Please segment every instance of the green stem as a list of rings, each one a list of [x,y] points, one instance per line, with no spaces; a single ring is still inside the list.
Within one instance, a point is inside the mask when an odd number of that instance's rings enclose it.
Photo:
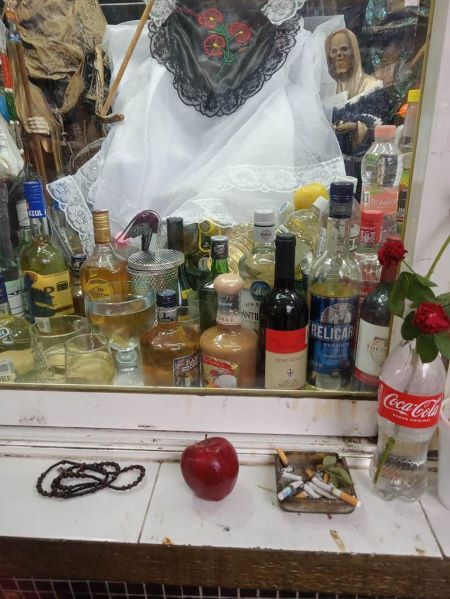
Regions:
[[[450,243],[450,235],[449,235],[434,260],[426,276],[427,279],[430,279],[440,259]]]
[[[382,470],[394,447],[396,441],[395,437],[389,437],[386,444],[382,454],[378,463],[374,478],[374,484],[376,485]]]
[[[415,272],[409,264],[404,260],[403,261],[404,266],[406,266],[406,267],[411,273],[416,274]]]

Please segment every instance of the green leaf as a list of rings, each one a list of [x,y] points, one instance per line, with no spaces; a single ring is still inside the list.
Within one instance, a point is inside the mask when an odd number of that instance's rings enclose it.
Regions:
[[[335,487],[339,488],[340,485],[339,480],[334,474],[330,474],[330,483]]]
[[[446,358],[450,359],[450,335],[447,331],[442,333],[434,334],[434,341],[437,348]]]
[[[424,277],[416,273],[412,276],[415,276],[416,280],[423,286],[428,287],[435,287],[437,286],[436,283],[435,283]]]
[[[323,466],[326,468],[330,467],[328,466],[333,466],[335,465],[337,460],[336,456],[330,455],[326,455],[323,459]]]
[[[351,486],[352,484],[352,480],[350,476],[346,470],[340,467],[334,467],[327,470],[330,474],[330,476],[334,475],[336,477],[346,486]]]
[[[402,289],[401,281],[400,277],[393,285],[389,294],[388,305],[389,309],[391,313],[402,318],[404,313],[405,301],[405,295]]]
[[[430,363],[437,357],[438,353],[438,348],[435,343],[434,339],[434,335],[428,334],[421,334],[417,337],[416,348],[423,363]]]
[[[420,329],[411,323],[415,315],[415,311],[408,314],[405,318],[401,328],[401,334],[404,340],[412,340],[416,338],[420,333]]]
[[[442,306],[450,306],[450,292],[442,294],[438,296],[437,295],[436,301]]]
[[[416,276],[411,275],[408,282],[408,287],[406,297],[413,302],[413,306],[416,307],[421,303],[426,302],[431,302],[435,301],[435,296],[432,290],[428,287],[421,285],[417,280]]]

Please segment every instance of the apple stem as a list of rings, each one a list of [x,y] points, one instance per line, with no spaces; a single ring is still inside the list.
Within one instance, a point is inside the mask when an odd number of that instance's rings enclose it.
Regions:
[[[209,434],[205,433],[205,442],[207,439],[208,435]]]

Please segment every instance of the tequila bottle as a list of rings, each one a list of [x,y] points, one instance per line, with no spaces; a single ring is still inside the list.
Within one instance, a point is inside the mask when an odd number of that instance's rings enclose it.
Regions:
[[[238,265],[239,273],[244,282],[240,297],[241,317],[243,327],[259,332],[259,315],[261,302],[273,286],[274,282],[275,262],[274,246],[275,226],[275,212],[271,210],[259,210],[254,212],[254,242],[252,251],[242,256]]]
[[[211,238],[211,256],[212,258],[211,271],[206,282],[204,283],[199,292],[200,318],[200,327],[202,333],[209,328],[215,326],[216,322],[217,309],[218,305],[217,294],[214,285],[215,278],[221,274],[225,274],[229,272],[228,257],[228,237],[217,235]]]
[[[321,388],[338,390],[346,388],[350,384],[353,367],[354,336],[357,317],[361,277],[359,266],[350,254],[350,235],[352,208],[353,185],[345,182],[336,182],[331,184],[330,193],[330,212],[327,237],[327,250],[312,266],[309,279],[310,329],[308,360],[308,382]]]
[[[69,272],[63,255],[60,249],[53,246],[50,240],[49,233],[45,200],[41,183],[37,181],[24,182],[25,197],[27,201],[33,239],[31,245],[23,249],[21,263],[25,293],[27,297],[26,308],[29,312],[29,320],[33,321],[63,314],[73,314],[74,310],[70,286]]]
[[[4,275],[10,308],[13,315],[20,317],[24,315],[21,290],[21,279],[18,267],[13,255],[10,233],[10,228],[8,210],[8,193],[5,183],[0,183],[0,222],[2,222],[2,227],[0,231],[0,274]]]

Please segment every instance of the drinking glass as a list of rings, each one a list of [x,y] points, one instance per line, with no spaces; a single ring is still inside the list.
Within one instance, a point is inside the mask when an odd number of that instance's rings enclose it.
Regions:
[[[113,383],[115,379],[116,371],[108,340],[104,335],[88,333],[77,336],[66,343],[66,382],[70,384],[103,385],[109,385]]]
[[[450,511],[450,397],[443,402],[439,419],[439,449],[438,472],[438,496],[442,504]]]
[[[66,342],[81,333],[85,333],[89,331],[89,326],[87,320],[83,317],[71,315],[63,315],[50,318],[40,319],[31,326],[31,330],[39,382],[64,382],[65,378],[66,365],[65,346]]]

